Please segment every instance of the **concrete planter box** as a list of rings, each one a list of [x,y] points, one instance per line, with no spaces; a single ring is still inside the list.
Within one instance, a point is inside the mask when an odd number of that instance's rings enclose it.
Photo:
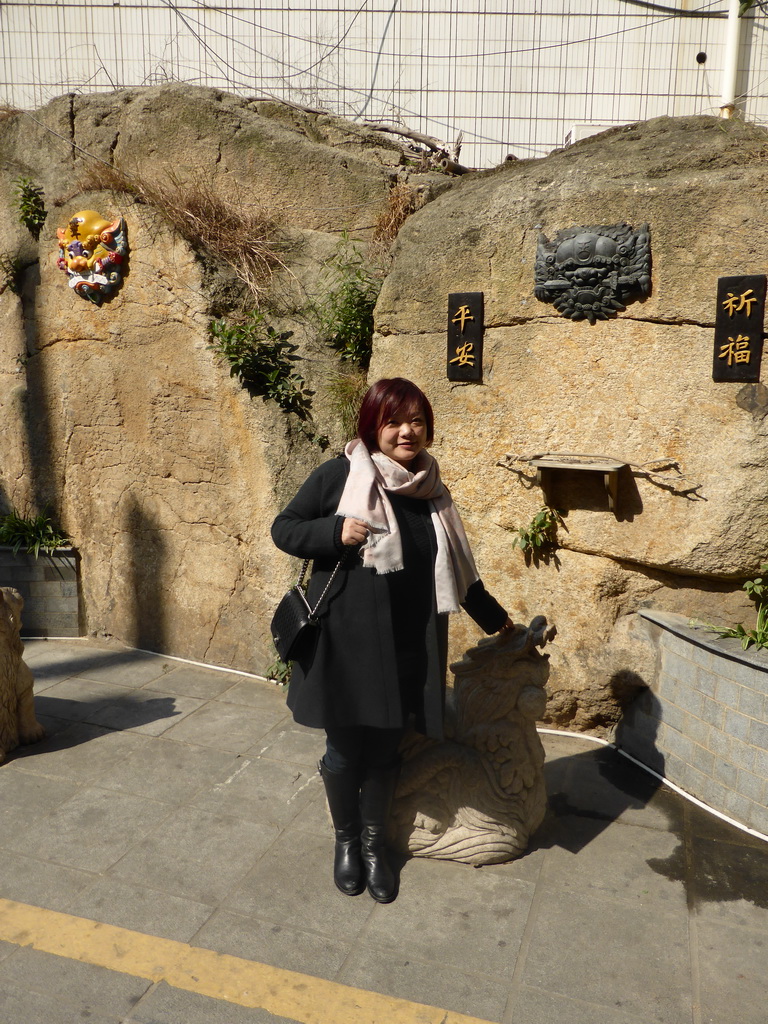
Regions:
[[[642,609],[640,615],[658,652],[657,671],[651,687],[632,704],[617,731],[617,745],[664,777],[714,809],[763,834],[768,834],[768,651],[743,651],[738,640],[722,639],[700,627],[694,629],[683,616]]]
[[[79,580],[79,556],[73,548],[58,549],[50,555],[42,554],[37,558],[20,550],[15,556],[11,547],[0,546],[0,586],[10,586],[19,591],[25,602],[22,617],[21,637],[75,637],[83,635]]]

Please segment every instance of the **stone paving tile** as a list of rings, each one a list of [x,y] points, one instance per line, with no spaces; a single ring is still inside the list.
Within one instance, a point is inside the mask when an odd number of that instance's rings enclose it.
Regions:
[[[764,843],[762,848],[694,837],[689,839],[692,867],[686,879],[695,910],[696,920],[711,926],[719,925],[765,928],[768,917],[768,844]],[[768,972],[768,951],[766,957],[766,969]]]
[[[634,1013],[621,1006],[589,1003],[576,998],[567,998],[547,991],[523,987],[512,996],[503,1020],[502,1024],[555,1024],[559,1022],[566,1024],[648,1024],[648,1019],[644,1013]],[[689,1008],[685,1015],[680,1017],[677,1024],[692,1024]]]
[[[268,711],[258,708],[217,702],[211,702],[189,715],[181,722],[170,729],[167,734],[169,738],[238,753],[251,749],[264,736],[288,716],[284,708],[278,711]]]
[[[96,1016],[89,1007],[83,1009],[62,1003],[55,991],[45,994],[27,991],[22,988],[0,990],[0,1020],[5,1024],[73,1024],[76,1020],[89,1024],[121,1024],[126,1018],[121,1014],[116,1016],[105,1010],[100,1010]],[[160,1024],[157,1020],[151,1024]]]
[[[289,721],[282,722],[263,737],[247,753],[252,754],[256,753],[260,756],[302,765],[315,769],[325,750],[324,734],[320,730],[308,729]]]
[[[217,698],[226,691],[231,689],[244,679],[238,674],[212,670],[191,665],[181,664],[164,675],[161,680],[163,692],[202,699],[206,701]]]
[[[0,897],[63,912],[67,910],[74,895],[94,882],[94,872],[79,870],[42,860],[30,855],[15,853],[0,845],[0,860],[2,871],[0,878]]]
[[[332,834],[322,837],[286,829],[248,875],[223,903],[223,909],[331,937],[342,935],[351,942],[356,937],[376,906],[366,892],[354,898],[343,895],[335,887],[332,879],[333,841]]]
[[[268,681],[242,679],[218,697],[221,702],[262,708],[266,710],[281,711],[287,711],[286,704],[287,688],[282,687]]]
[[[111,702],[88,717],[88,721],[115,730],[132,732],[152,736],[162,735],[204,705],[199,699],[167,694],[145,688],[137,691],[130,691],[119,700]]]
[[[701,1018],[707,1024],[766,1024],[766,974],[768,970],[768,944],[765,928],[753,929],[726,927],[719,923],[698,921],[697,925],[701,996]]]
[[[320,934],[288,926],[282,922],[247,916],[229,911],[220,911],[214,913],[194,938],[194,945],[302,973],[333,980],[350,951],[350,943],[343,934]]]
[[[534,892],[532,884],[490,873],[464,865],[414,858],[405,865],[401,874],[399,895],[395,902],[387,906],[377,906],[365,932],[366,945],[420,960],[436,961],[447,968],[482,973],[502,981],[511,978]]]
[[[19,947],[14,944],[8,943],[0,940],[0,961],[11,954],[16,952]]]
[[[139,688],[160,679],[174,669],[177,664],[158,655],[125,649],[121,650],[105,652],[101,659],[95,659],[90,666],[77,672],[79,678],[107,682],[132,688]]]
[[[144,884],[163,892],[214,906],[225,898],[275,840],[279,830],[275,825],[258,824],[192,807],[182,807],[169,816],[154,833],[140,840],[112,869],[109,876],[136,884]]]
[[[692,996],[690,974],[687,912],[663,911],[653,899],[648,906],[636,905],[630,910],[626,900],[611,898],[595,892],[588,894],[564,893],[556,886],[537,896],[537,906],[521,981],[526,986],[573,999],[619,1007],[625,1012],[644,1016],[646,1024],[681,1024],[690,1021]]]
[[[679,812],[679,800],[654,777],[638,768],[615,750],[593,745],[592,749],[561,757],[547,766],[547,787],[552,805],[566,812],[596,815],[608,821],[619,821],[665,831],[682,825]],[[554,773],[560,767],[559,780],[555,780]],[[563,792],[568,793],[568,801],[563,802]]]
[[[171,806],[142,798],[95,789],[83,789],[45,818],[33,820],[17,828],[15,834],[4,838],[3,845],[18,853],[24,853],[81,870],[96,872],[105,871],[124,855],[129,848],[167,818],[172,810]]]
[[[85,721],[91,719],[94,714],[110,703],[123,696],[132,693],[129,688],[106,683],[84,681],[77,677],[72,677],[49,687],[35,699],[36,713],[73,721]]]
[[[39,724],[43,726],[46,731],[46,736],[51,736],[65,728],[71,726],[71,721],[65,719],[61,719],[41,714],[36,709],[36,718]],[[33,754],[37,744],[31,745],[31,751]],[[12,753],[12,757],[17,756],[18,750]]]
[[[92,782],[106,771],[110,770],[136,751],[143,749],[150,740],[135,733],[118,732],[87,723],[74,723],[38,743],[18,749],[14,753],[13,767],[17,770],[83,784]]]
[[[200,790],[192,800],[194,806],[256,822],[287,825],[312,798],[322,785],[317,772],[298,765],[241,756],[233,767],[229,765],[225,772],[216,773],[214,784]]]
[[[205,923],[211,915],[210,905],[174,896],[138,885],[121,882],[109,875],[93,880],[68,902],[67,912],[73,915],[125,928],[145,934],[176,940],[187,943]]]
[[[251,1009],[172,988],[165,983],[161,983],[146,995],[125,1019],[123,1024],[293,1024],[285,1018],[275,1016],[262,1009]]]
[[[684,911],[686,907],[686,893],[683,883],[665,876],[648,863],[649,857],[661,862],[676,857],[681,847],[678,837],[668,832],[641,829],[636,826],[614,823],[610,829],[595,830],[594,820],[574,818],[559,822],[559,836],[567,831],[566,841],[571,842],[578,836],[581,843],[577,858],[571,851],[554,843],[548,853],[541,880],[550,890],[556,888],[563,893],[578,892],[585,896],[601,893],[642,905],[652,900],[662,909],[665,905]]]
[[[22,947],[0,962],[0,992],[24,993],[26,1006],[30,992],[54,999],[52,1006],[61,1005],[68,1009],[69,1017],[53,1017],[71,1024],[74,1019],[97,1021],[117,1019],[131,1012],[152,982],[81,962]],[[25,1016],[0,1018],[10,1024],[26,1024],[29,1018]]]
[[[154,799],[179,805],[187,802],[200,790],[211,786],[212,780],[229,777],[239,766],[238,756],[232,753],[177,742],[164,737],[155,742],[147,743],[95,778],[94,783],[102,788],[140,795],[151,794]]]
[[[383,952],[360,944],[353,950],[339,975],[338,980],[349,985],[473,1016],[489,1021],[500,1021],[507,1002],[507,983],[447,966],[438,961],[421,961],[406,953]]]
[[[45,778],[18,769],[19,762],[11,761],[0,769],[0,807],[2,807],[2,819],[7,820],[18,811],[24,818],[40,818],[52,812],[62,803],[74,795],[79,790],[79,784],[68,779]],[[31,746],[25,749],[31,752],[35,749]]]
[[[314,792],[310,801],[304,805],[291,823],[291,830],[305,831],[326,838],[332,835],[332,825],[323,787],[318,787]]]

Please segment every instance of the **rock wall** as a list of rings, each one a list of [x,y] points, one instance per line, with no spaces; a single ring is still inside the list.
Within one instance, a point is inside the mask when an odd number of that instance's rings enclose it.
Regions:
[[[768,392],[763,384],[714,384],[711,375],[717,277],[765,271],[768,264],[768,133],[737,122],[693,118],[659,120],[609,131],[546,158],[461,177],[453,188],[427,183],[436,198],[405,223],[379,300],[372,378],[403,374],[425,387],[437,412],[435,452],[465,518],[483,578],[519,621],[542,613],[559,627],[551,658],[549,718],[579,728],[607,729],[653,672],[652,653],[636,623],[637,608],[650,607],[718,621],[751,617],[739,584],[767,555]],[[246,393],[207,347],[209,317],[237,295],[237,285],[173,231],[152,205],[78,183],[93,157],[154,177],[202,178],[222,197],[268,209],[280,226],[286,265],[268,288],[277,327],[295,329],[304,373],[316,388],[316,425],[338,445],[342,438],[321,386],[333,359],[296,312],[323,291],[325,268],[342,231],[366,240],[403,160],[400,149],[358,125],[276,104],[251,102],[211,90],[165,87],[86,97],[61,97],[33,116],[7,116],[0,124],[0,253],[19,254],[26,267],[21,295],[0,293],[0,503],[52,507],[81,554],[87,628],[147,648],[259,672],[273,659],[266,625],[294,567],[268,541],[270,519],[312,466],[325,456],[302,435],[298,420]],[[652,294],[606,322],[571,322],[533,297],[533,268],[539,232],[622,221],[651,224]],[[87,207],[126,218],[131,251],[127,275],[118,295],[98,309],[73,295],[56,265],[55,229]],[[612,514],[598,480],[565,474],[552,498],[566,514],[556,558],[529,566],[512,541],[544,502],[523,456],[544,451],[601,453],[631,464]],[[485,292],[485,368],[482,384],[450,384],[445,377],[447,293]],[[19,174],[44,187],[49,218],[38,242],[17,222],[10,183]],[[478,639],[475,624],[461,616],[452,623],[452,658]],[[672,468],[648,474],[662,459]]]
[[[471,177],[409,219],[400,233],[395,261],[376,307],[378,335],[371,373],[411,375],[434,399],[437,427],[435,449],[473,538],[478,565],[488,584],[520,620],[541,612],[559,628],[552,654],[550,718],[560,724],[597,728],[614,723],[623,705],[653,674],[652,654],[636,626],[636,609],[651,606],[711,621],[755,616],[736,583],[758,567],[768,547],[768,392],[763,384],[712,383],[712,365],[718,276],[767,272],[768,176],[765,165],[768,134],[750,125],[701,117],[657,120],[612,130],[547,157]],[[568,321],[532,295],[537,238],[572,226],[621,223],[650,224],[653,266],[651,295],[609,321]],[[618,514],[609,513],[601,479],[568,472],[559,477],[552,502],[566,512],[556,559],[529,566],[513,544],[516,529],[527,526],[544,501],[531,467],[504,458],[544,452],[599,453],[632,465],[620,488]],[[446,378],[447,295],[467,291],[485,292],[485,356],[483,384],[451,384]],[[456,651],[474,632],[464,623],[455,632]],[[673,467],[650,477],[647,464],[663,459]]]
[[[316,389],[316,429],[340,442],[337,423],[322,397],[323,374],[338,361],[330,349],[317,343],[300,310],[323,293],[324,272],[343,232],[365,240],[384,205],[402,150],[356,125],[274,104],[252,103],[214,90],[167,87],[82,97],[61,97],[30,117],[19,113],[0,122],[0,253],[18,254],[25,265],[20,296],[7,287],[0,295],[0,505],[50,507],[80,553],[85,617],[90,633],[113,635],[140,647],[262,673],[275,657],[267,630],[272,611],[298,566],[273,548],[268,533],[272,518],[324,453],[302,435],[300,422],[271,403],[249,396],[207,345],[211,314],[241,296],[231,275],[172,231],[159,210],[122,193],[83,191],[79,179],[100,160],[154,180],[203,181],[212,193],[267,211],[276,221],[280,256],[286,265],[268,284],[269,317],[279,330],[294,328],[303,358],[299,369]],[[126,218],[130,252],[126,277],[117,294],[99,308],[74,295],[57,265],[56,230],[83,208]],[[22,174],[44,189],[48,216],[38,243],[18,221],[11,181]]]

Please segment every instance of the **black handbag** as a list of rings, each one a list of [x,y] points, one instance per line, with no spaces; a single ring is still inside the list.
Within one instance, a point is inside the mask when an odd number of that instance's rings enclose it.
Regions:
[[[307,600],[303,584],[310,559],[305,559],[296,585],[287,592],[280,602],[273,616],[270,629],[274,645],[282,661],[286,662],[295,660],[304,652],[309,649],[316,639],[320,626],[317,616],[318,610],[333,582],[344,559],[342,557],[337,564],[323,592],[313,609]]]

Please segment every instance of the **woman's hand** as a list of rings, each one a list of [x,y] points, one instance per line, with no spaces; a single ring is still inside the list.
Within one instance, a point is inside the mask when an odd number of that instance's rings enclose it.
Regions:
[[[508,616],[506,621],[499,631],[499,634],[502,635],[508,631],[513,630],[515,627],[513,620]]]
[[[353,518],[345,518],[342,526],[341,537],[342,544],[346,546],[353,546],[361,544],[366,540],[369,532],[368,526],[360,520]]]

